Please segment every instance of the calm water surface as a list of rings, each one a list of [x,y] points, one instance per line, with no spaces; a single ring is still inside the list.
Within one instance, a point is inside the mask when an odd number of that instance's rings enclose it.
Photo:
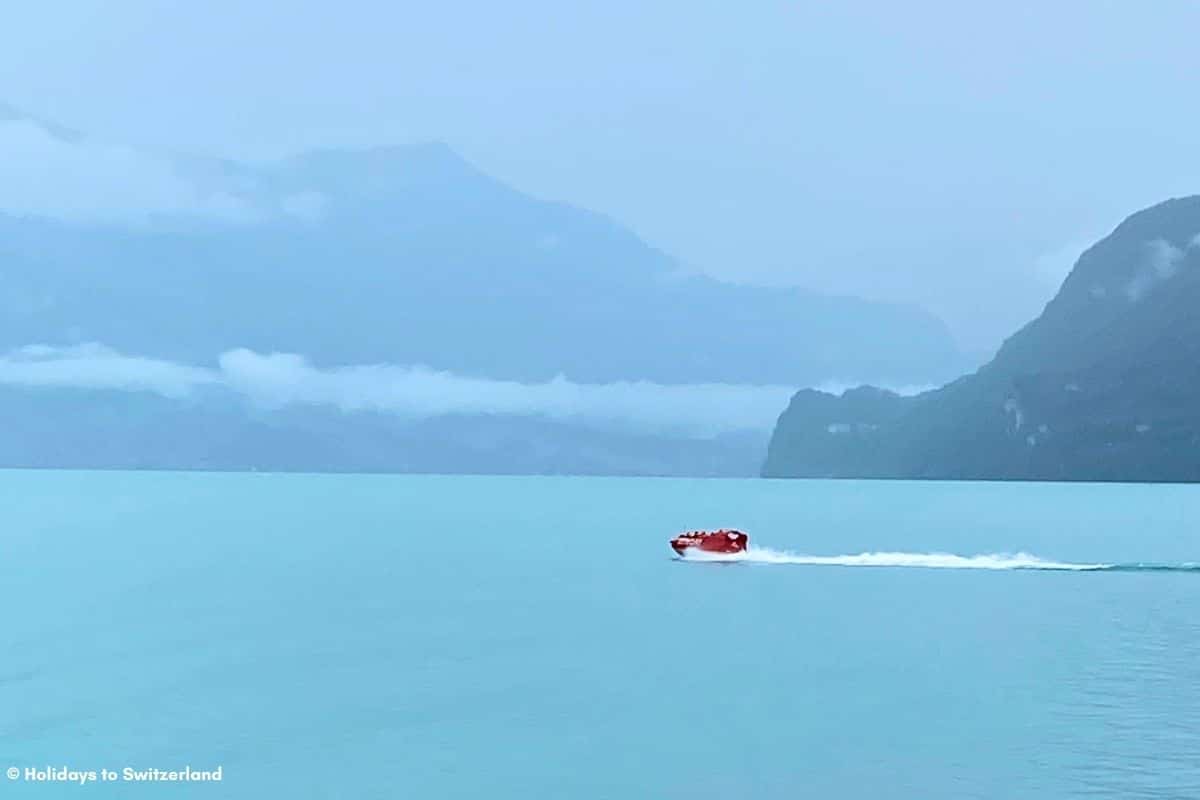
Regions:
[[[425,798],[1134,798],[1200,798],[1200,574],[1185,567],[1200,560],[1200,489],[1174,486],[29,472],[0,472],[0,787],[6,797]],[[665,539],[680,528],[742,526],[757,545],[795,554],[901,553],[867,560],[952,567],[803,565],[775,553],[743,564],[675,561]],[[220,784],[32,783],[4,778],[7,767],[179,769],[223,769]],[[1120,570],[972,569],[1031,561],[929,559],[929,552],[966,556],[1025,553],[1063,564],[1119,564]]]

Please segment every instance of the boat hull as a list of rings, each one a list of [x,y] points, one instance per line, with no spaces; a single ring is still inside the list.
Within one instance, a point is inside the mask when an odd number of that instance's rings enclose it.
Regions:
[[[743,552],[748,548],[748,536],[740,531],[723,529],[716,531],[691,531],[679,535],[670,540],[670,546],[678,555],[683,556],[690,551],[696,551],[706,553],[731,555]]]

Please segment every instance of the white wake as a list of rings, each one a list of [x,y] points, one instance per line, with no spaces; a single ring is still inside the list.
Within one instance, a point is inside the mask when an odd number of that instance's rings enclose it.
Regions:
[[[967,556],[947,553],[868,552],[828,556],[799,554],[752,546],[747,551],[736,554],[720,554],[686,551],[685,560],[711,562],[740,562],[760,564],[782,564],[820,566],[863,567],[894,567],[946,569],[1009,570],[1019,569],[1073,571],[1109,570],[1115,565],[1099,563],[1076,563],[1047,560],[1025,553],[1004,554],[1000,553]]]

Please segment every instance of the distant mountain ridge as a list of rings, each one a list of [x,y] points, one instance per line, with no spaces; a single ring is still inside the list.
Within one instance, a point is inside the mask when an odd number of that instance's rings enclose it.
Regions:
[[[416,420],[342,409],[354,401],[264,413],[242,396],[214,390],[164,397],[131,380],[118,390],[85,374],[77,386],[61,381],[31,386],[4,376],[69,368],[60,363],[27,364],[20,348],[120,354],[124,370],[141,358],[177,370],[214,367],[220,355],[237,350],[300,355],[326,376],[362,365],[421,365],[458,376],[540,385],[563,375],[572,392],[603,384],[799,386],[867,379],[905,385],[933,383],[962,368],[962,357],[941,321],[918,309],[783,289],[736,285],[682,272],[673,260],[606,216],[525,195],[473,167],[444,144],[315,151],[264,165],[159,154],[97,140],[10,109],[0,112],[0,200],[0,357],[0,382],[0,407],[9,410],[8,432],[0,432],[0,466],[85,466],[658,474],[752,474],[761,456],[766,430],[730,431],[705,439],[665,430],[600,431],[581,419],[543,419],[534,414],[430,414]],[[101,358],[69,369],[111,369],[118,360]]]
[[[262,166],[196,158],[154,162],[191,191],[194,208],[172,197],[173,208],[124,225],[32,214],[0,214],[0,273],[4,281],[0,347],[97,341],[125,352],[203,362],[232,347],[302,353],[323,364],[378,362],[421,363],[470,375],[538,381],[560,374],[581,382],[631,379],[801,385],[856,378],[911,385],[948,377],[963,360],[941,321],[916,309],[788,290],[732,285],[701,276],[683,276],[673,261],[606,217],[562,204],[533,199],[476,170],[443,144],[428,144],[354,151],[320,150]],[[132,188],[140,179],[132,168],[123,179]]]
[[[810,392],[798,393],[778,422],[762,474],[781,477],[859,477],[1172,481],[1200,481],[1200,195],[1169,200],[1134,214],[1083,254],[1043,314],[1008,339],[993,360],[974,374],[910,399],[866,389],[837,398]]]

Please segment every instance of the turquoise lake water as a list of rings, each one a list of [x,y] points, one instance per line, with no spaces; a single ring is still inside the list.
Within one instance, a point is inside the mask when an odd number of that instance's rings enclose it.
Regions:
[[[1200,560],[1200,487],[1176,486],[129,473],[0,472],[0,791],[5,797],[392,798],[1141,798],[1200,798],[1200,574],[1186,566]],[[763,551],[738,564],[676,561],[665,541],[681,528],[740,526]],[[178,769],[222,769],[220,783],[34,782],[3,777],[6,769]],[[856,557],[804,565],[804,555]]]

